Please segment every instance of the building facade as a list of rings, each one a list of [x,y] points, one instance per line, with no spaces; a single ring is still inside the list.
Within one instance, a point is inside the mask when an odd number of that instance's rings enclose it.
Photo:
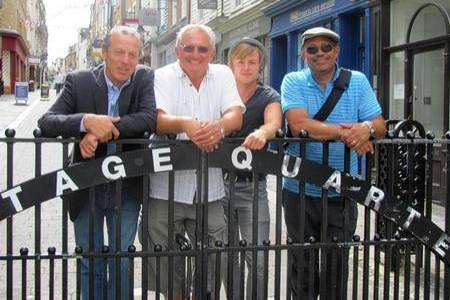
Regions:
[[[27,3],[28,18],[26,19],[27,37],[27,41],[30,47],[30,53],[27,60],[27,81],[34,81],[39,86],[44,77],[43,71],[45,73],[47,62],[47,54],[48,32],[46,24],[46,13],[44,4],[42,0],[28,0]]]
[[[27,59],[30,52],[29,49],[29,45],[26,40],[27,38],[27,29],[26,25],[27,15],[27,2],[24,0],[4,0],[0,9],[0,46],[1,51],[0,60],[0,74],[4,93],[13,93],[15,84],[17,82],[27,80]]]
[[[158,37],[155,42],[156,46],[156,62],[155,67],[161,67],[176,60],[175,50],[176,34],[180,28],[187,24],[191,23],[191,7],[195,6],[195,0],[159,0],[158,7],[161,17],[160,25],[158,31]]]
[[[382,50],[381,55],[381,98],[386,118],[393,120],[413,119],[422,124],[425,130],[433,132],[436,138],[442,138],[444,134],[449,132],[450,126],[450,17],[450,0],[413,0],[409,1],[393,0],[382,0],[381,5],[382,17],[381,21],[382,31],[380,41]],[[448,181],[448,174],[444,171],[446,167],[448,154],[441,146],[434,145],[433,150],[433,199],[441,201],[444,205],[448,200],[445,191]]]
[[[283,78],[286,73],[303,68],[305,64],[300,55],[302,45],[300,39],[302,33],[311,27],[320,26],[329,28],[340,34],[341,38],[339,64],[348,68],[362,71],[368,77],[374,88],[378,88],[378,74],[372,68],[372,61],[376,61],[379,50],[377,42],[380,28],[377,22],[379,18],[379,6],[376,1],[370,0],[363,1],[345,0],[322,0],[302,1],[282,0],[264,9],[264,13],[272,19],[272,27],[270,33],[270,82],[273,87],[279,90]]]

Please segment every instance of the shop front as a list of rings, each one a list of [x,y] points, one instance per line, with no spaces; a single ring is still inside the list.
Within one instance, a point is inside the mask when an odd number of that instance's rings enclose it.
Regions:
[[[10,94],[14,92],[14,86],[16,82],[26,81],[27,71],[26,67],[28,51],[26,44],[20,35],[15,30],[0,30],[0,35],[2,40],[1,45],[2,45],[1,52],[1,79],[3,84],[4,94]]]
[[[384,105],[387,117],[395,120],[412,119],[421,123],[425,129],[433,132],[437,138],[441,138],[449,129],[450,112],[449,107],[450,81],[450,2],[446,0],[437,0],[433,1],[419,0],[404,1],[398,0],[386,0],[381,2],[383,19],[382,26],[384,32],[382,57],[383,65],[388,67],[383,68],[382,81]],[[445,173],[446,161],[445,149],[437,145],[434,149],[436,158],[433,164],[433,200],[446,199],[444,193],[448,174]]]
[[[300,56],[301,46],[300,36],[306,30],[312,27],[321,26],[329,28],[340,34],[341,38],[339,64],[345,67],[361,71],[367,75],[375,89],[378,85],[378,74],[373,72],[372,67],[378,61],[377,57],[379,50],[377,52],[379,31],[379,8],[376,1],[330,0],[296,1],[282,0],[264,9],[264,14],[272,18],[272,27],[269,35],[270,39],[270,83],[275,89],[279,90],[283,78],[286,73],[303,68],[305,64]]]

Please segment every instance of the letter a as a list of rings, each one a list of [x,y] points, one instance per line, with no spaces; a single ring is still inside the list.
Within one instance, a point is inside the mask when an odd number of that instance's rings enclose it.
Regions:
[[[66,173],[63,169],[57,172],[56,192],[56,196],[59,196],[63,194],[64,190],[69,189],[73,191],[75,191],[79,189],[78,187]]]

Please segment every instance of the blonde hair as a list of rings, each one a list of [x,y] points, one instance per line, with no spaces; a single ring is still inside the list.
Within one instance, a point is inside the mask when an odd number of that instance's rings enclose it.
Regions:
[[[231,69],[232,67],[232,61],[236,59],[240,60],[244,59],[256,51],[259,55],[259,58],[260,68],[263,68],[262,64],[263,64],[264,55],[263,54],[258,47],[252,45],[247,43],[240,43],[240,44],[233,48],[229,54],[228,57],[228,64]]]

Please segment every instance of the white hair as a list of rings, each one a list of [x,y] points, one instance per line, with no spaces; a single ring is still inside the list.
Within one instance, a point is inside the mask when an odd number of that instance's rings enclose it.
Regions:
[[[209,37],[209,41],[212,49],[216,48],[215,47],[216,41],[216,37],[214,31],[208,26],[201,24],[190,24],[181,28],[177,34],[176,41],[176,45],[177,47],[181,45],[181,41],[184,35],[189,32],[194,30],[198,30],[202,31]]]

